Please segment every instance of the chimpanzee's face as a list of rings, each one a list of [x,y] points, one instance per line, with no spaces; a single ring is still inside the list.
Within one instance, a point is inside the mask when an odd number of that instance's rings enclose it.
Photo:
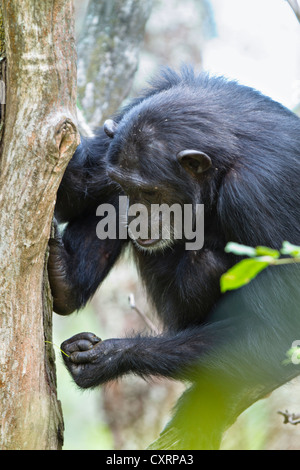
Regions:
[[[184,239],[185,208],[187,204],[193,208],[199,201],[199,176],[211,166],[211,159],[201,151],[182,149],[176,143],[174,136],[171,143],[166,139],[162,139],[155,127],[148,124],[132,126],[127,133],[123,128],[119,129],[117,124],[112,121],[106,121],[104,128],[108,135],[113,138],[108,155],[108,173],[111,179],[120,185],[129,201],[128,210],[128,232],[135,246],[146,251],[162,250],[171,246],[176,242]]]
[[[174,217],[170,217],[171,212],[169,208],[176,204],[181,209],[180,198],[172,185],[165,182],[162,174],[159,178],[155,179],[146,172],[140,173],[137,168],[130,168],[126,165],[127,159],[124,161],[121,157],[118,165],[110,167],[109,174],[112,180],[118,183],[128,198],[128,210],[127,215],[128,233],[133,243],[137,248],[148,251],[164,249],[172,245],[175,241],[174,234]],[[135,228],[135,234],[133,228]]]

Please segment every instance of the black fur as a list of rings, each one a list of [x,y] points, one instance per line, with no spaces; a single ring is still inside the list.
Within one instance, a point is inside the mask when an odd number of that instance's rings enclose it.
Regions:
[[[138,337],[102,341],[90,334],[83,333],[63,343],[62,347],[71,357],[64,360],[77,384],[83,388],[96,386],[131,372],[142,376],[157,375],[194,381],[194,385],[181,400],[173,420],[156,446],[164,447],[172,445],[177,448],[216,448],[224,430],[240,412],[262,396],[298,374],[297,366],[281,364],[293,341],[300,338],[300,276],[298,267],[270,267],[250,284],[234,292],[221,296],[219,287],[220,275],[239,260],[223,251],[227,241],[233,241],[252,246],[264,245],[279,249],[285,239],[300,246],[300,119],[282,106],[254,90],[226,80],[205,75],[195,76],[191,69],[183,69],[179,75],[167,68],[139,98],[135,100],[116,117],[117,131],[111,140],[102,131],[93,139],[83,141],[69,165],[59,191],[56,212],[58,219],[69,222],[58,248],[52,257],[52,286],[59,305],[59,313],[65,314],[77,308],[81,308],[93,294],[128,242],[124,241],[99,241],[96,235],[96,206],[104,202],[112,202],[117,206],[116,197],[123,192],[130,196],[131,201],[149,203],[203,203],[205,207],[205,245],[197,252],[185,251],[184,239],[161,251],[147,252],[132,248],[139,271],[164,326],[164,333],[159,337]],[[175,158],[179,151],[192,148],[205,153],[212,159],[212,167],[197,178],[186,171]],[[63,288],[57,280],[55,266],[63,273]],[[149,193],[150,188],[157,188],[154,195]]]

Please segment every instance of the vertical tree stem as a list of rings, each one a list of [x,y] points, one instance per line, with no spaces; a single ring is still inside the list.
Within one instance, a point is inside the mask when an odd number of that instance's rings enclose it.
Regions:
[[[56,392],[54,361],[51,347],[44,342],[51,337],[52,302],[45,270],[45,257],[57,191],[65,168],[79,141],[76,124],[76,60],[74,34],[74,16],[72,0],[44,0],[40,2],[33,0],[2,0],[7,62],[7,99],[3,145],[0,163],[0,402],[1,411],[0,432],[0,450],[59,449],[62,444],[63,420]]]

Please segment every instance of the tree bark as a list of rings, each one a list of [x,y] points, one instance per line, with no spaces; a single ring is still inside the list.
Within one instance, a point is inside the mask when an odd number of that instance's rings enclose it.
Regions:
[[[2,11],[0,6],[0,156],[2,152],[2,140],[4,133],[5,116],[6,86],[6,58],[5,41],[5,37],[3,19]]]
[[[34,0],[2,0],[7,62],[7,99],[3,145],[0,163],[0,264],[1,279],[0,288],[0,401],[1,405],[0,446],[1,450],[46,450],[59,449],[62,445],[63,423],[61,410],[56,393],[55,372],[52,347],[44,341],[51,341],[52,321],[52,300],[47,279],[45,254],[49,237],[57,190],[66,166],[79,142],[76,124],[76,60],[73,17],[73,0],[45,0],[38,2]]]
[[[90,0],[83,26],[83,32],[78,42],[78,99],[84,111],[85,117],[89,125],[96,127],[113,114],[130,91],[138,63],[139,50],[143,41],[145,24],[151,12],[152,0]]]

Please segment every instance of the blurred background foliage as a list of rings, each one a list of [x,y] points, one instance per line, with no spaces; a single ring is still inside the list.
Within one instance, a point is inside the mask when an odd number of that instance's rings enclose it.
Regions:
[[[152,9],[150,0],[75,0],[78,49],[78,78],[79,84],[78,103],[82,132],[88,134],[106,118],[129,95],[135,95],[162,64],[178,68],[183,63],[193,64],[197,71],[206,70],[213,74],[226,76],[256,88],[294,110],[300,109],[300,56],[299,52],[300,26],[287,1],[279,0],[153,0]],[[63,406],[65,425],[65,449],[97,450],[102,449],[142,449],[155,439],[170,416],[170,411],[184,388],[183,384],[163,379],[145,381],[131,376],[98,389],[90,391],[80,391],[68,375],[57,352],[58,394]],[[59,345],[62,341],[81,331],[91,331],[104,338],[125,336],[135,331],[148,331],[143,321],[129,306],[128,295],[133,292],[138,307],[156,323],[155,313],[148,303],[134,266],[127,257],[120,261],[86,309],[69,317],[54,316],[54,342]],[[296,379],[254,405],[242,415],[224,437],[222,449],[300,449],[300,426],[283,425],[283,417],[277,414],[277,410],[300,413],[300,380]],[[121,12],[121,23],[115,24],[114,7]],[[131,36],[126,48],[121,47],[127,36]],[[131,20],[133,11],[139,28]],[[143,26],[146,22],[145,33],[142,41]],[[90,75],[86,72],[92,64]]]

